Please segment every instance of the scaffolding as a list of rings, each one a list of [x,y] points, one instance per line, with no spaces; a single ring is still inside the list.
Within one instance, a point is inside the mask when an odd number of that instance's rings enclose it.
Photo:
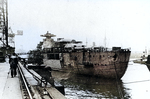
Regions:
[[[10,28],[8,28],[8,7],[7,0],[0,0],[0,50],[7,54],[9,49],[11,51],[9,52],[14,52],[14,47],[10,46],[8,41],[8,37],[12,42],[12,40],[14,37],[15,36],[11,33],[9,34],[8,32]],[[12,33],[12,30],[11,31]]]

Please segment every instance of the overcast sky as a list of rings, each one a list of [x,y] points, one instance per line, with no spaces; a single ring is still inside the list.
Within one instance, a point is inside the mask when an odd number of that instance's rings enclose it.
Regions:
[[[43,38],[39,35],[44,34],[48,31],[51,33],[56,35],[55,39],[58,37],[70,39],[74,39],[82,41],[84,45],[87,39],[89,47],[94,41],[97,46],[105,46],[105,36],[106,38],[106,46],[109,47],[116,46],[120,46],[124,48],[131,48],[132,51],[143,51],[147,48],[150,48],[150,1],[148,0],[8,0],[9,24],[15,34],[19,30],[23,30],[23,36],[16,36],[16,49],[23,49],[28,50],[36,48],[36,46]]]

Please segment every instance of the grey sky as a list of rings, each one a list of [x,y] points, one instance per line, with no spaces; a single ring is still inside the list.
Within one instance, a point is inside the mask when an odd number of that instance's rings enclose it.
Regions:
[[[61,37],[75,39],[83,41],[84,45],[87,39],[88,45],[92,45],[93,42],[95,42],[97,46],[104,46],[104,39],[106,34],[106,46],[109,47],[116,46],[120,46],[124,48],[128,48],[131,47],[132,51],[144,51],[145,47],[149,48],[150,46],[149,44],[150,40],[149,38],[150,34],[150,1],[146,0],[41,0],[8,0],[9,9],[9,24],[12,28],[13,32],[17,33],[17,30],[23,30],[23,36],[16,36],[16,48],[18,49],[22,48],[26,50],[33,49],[36,47],[37,43],[43,39],[40,35],[44,34],[48,31],[54,34],[58,37]]]

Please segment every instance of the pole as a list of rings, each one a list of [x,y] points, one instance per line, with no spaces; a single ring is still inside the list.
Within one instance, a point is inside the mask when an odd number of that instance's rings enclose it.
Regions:
[[[6,34],[5,33],[6,39],[6,47],[8,47],[8,5],[7,0],[5,1],[6,5],[6,21],[5,32]]]

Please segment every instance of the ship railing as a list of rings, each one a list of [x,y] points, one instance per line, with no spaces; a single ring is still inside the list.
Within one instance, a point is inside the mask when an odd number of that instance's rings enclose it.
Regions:
[[[63,53],[76,52],[103,52],[109,50],[105,48],[106,49],[102,48],[98,49],[87,48],[89,49],[83,48],[78,49],[74,48],[46,48],[48,49],[43,49],[42,53]]]
[[[64,53],[77,52],[100,52],[113,51],[130,51],[130,48],[120,49],[122,48],[115,48],[117,49],[110,48],[98,47],[92,48],[88,48],[82,47],[84,48],[77,49],[74,47],[67,48],[61,47],[57,47],[53,48],[49,48],[43,49],[42,53]]]

